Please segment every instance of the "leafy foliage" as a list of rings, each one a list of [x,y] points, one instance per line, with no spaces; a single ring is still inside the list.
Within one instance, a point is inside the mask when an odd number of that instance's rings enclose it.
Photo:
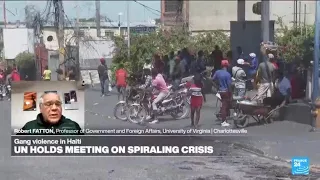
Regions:
[[[119,64],[123,64],[129,72],[129,73],[141,71],[144,63],[148,61],[150,62],[154,54],[164,55],[168,55],[172,51],[176,52],[181,49],[186,47],[191,49],[195,51],[202,50],[206,53],[207,57],[214,48],[215,45],[219,45],[222,51],[227,52],[230,48],[229,36],[220,31],[215,31],[209,32],[202,34],[198,34],[192,37],[191,34],[181,29],[173,29],[168,31],[153,32],[149,34],[139,35],[135,35],[131,36],[130,47],[130,59],[128,59],[128,49],[124,37],[114,37],[116,49],[114,53],[113,61],[113,65],[112,70],[118,68]]]
[[[314,33],[315,29],[314,25],[297,28],[291,27],[293,28],[290,28],[284,24],[281,18],[278,18],[277,24],[281,27],[277,30],[276,36],[276,40],[277,44],[281,46],[280,54],[284,59],[285,61],[290,62],[297,62],[301,61],[305,64],[308,64],[313,58],[313,45]]]
[[[34,58],[34,54],[26,52],[22,52],[17,55],[15,59],[16,63],[19,68],[29,68],[34,66],[35,62]]]
[[[18,54],[15,59],[16,65],[18,66],[20,73],[20,74],[23,79],[26,77],[28,77],[28,80],[35,80],[36,78],[36,68],[35,63],[34,54],[26,52],[21,52],[23,53]]]

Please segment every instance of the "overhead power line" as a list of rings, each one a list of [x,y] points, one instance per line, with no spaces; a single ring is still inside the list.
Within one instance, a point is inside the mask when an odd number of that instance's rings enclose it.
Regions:
[[[154,11],[151,13],[157,12],[161,14],[161,11],[158,10],[150,7],[146,5],[135,0],[133,0],[134,2],[142,6],[148,10],[152,10],[149,12]]]

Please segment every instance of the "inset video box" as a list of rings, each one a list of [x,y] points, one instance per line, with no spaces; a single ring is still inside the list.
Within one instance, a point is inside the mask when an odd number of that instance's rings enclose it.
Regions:
[[[85,121],[84,116],[85,110],[84,103],[84,87],[73,81],[23,81],[19,82],[13,82],[12,86],[11,109],[11,131],[13,135],[19,134],[28,135],[36,134],[39,135],[46,135],[51,133],[49,132],[61,132],[61,134],[68,134],[63,132],[69,132],[69,134],[79,134],[82,129],[84,129]]]
[[[214,152],[214,147],[212,142],[208,141],[204,142],[187,136],[15,136],[11,136],[11,141],[12,145],[11,150],[11,156],[87,156],[212,156]]]

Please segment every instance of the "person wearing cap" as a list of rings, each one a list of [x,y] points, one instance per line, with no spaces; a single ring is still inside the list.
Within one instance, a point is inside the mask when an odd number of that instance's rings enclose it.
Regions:
[[[249,62],[245,64],[248,69],[247,70],[247,76],[250,80],[251,78],[251,82],[248,82],[248,89],[251,90],[252,90],[254,86],[253,82],[254,84],[254,79],[256,76],[257,71],[259,63],[255,53],[250,53],[249,56]]]
[[[277,69],[278,71],[279,67],[278,64],[277,64],[275,56],[272,54],[268,54],[269,61],[272,63],[276,71]]]
[[[258,94],[257,99],[260,100],[264,99],[266,97],[264,96],[271,97],[273,90],[273,82],[275,69],[274,65],[269,61],[273,58],[274,58],[273,54],[268,54],[268,57],[266,61],[260,63],[258,67],[257,76],[257,82],[260,84],[258,90]]]
[[[238,59],[237,61],[237,65],[232,68],[232,75],[235,80],[235,96],[243,97],[245,96],[246,88],[245,80],[246,78],[246,74],[242,67],[243,67],[245,63],[244,59]]]
[[[109,84],[108,68],[107,66],[104,58],[101,58],[100,61],[101,64],[98,66],[98,70],[99,78],[101,86],[101,95],[102,97],[106,95],[108,95],[108,82]]]
[[[213,76],[212,80],[217,80],[219,83],[219,87],[218,91],[221,97],[221,101],[222,105],[220,110],[221,116],[223,122],[220,124],[224,127],[226,127],[230,125],[227,121],[226,119],[230,114],[230,108],[232,96],[232,86],[231,88],[232,80],[231,75],[227,70],[229,64],[228,60],[223,60],[222,59],[221,64],[222,69],[216,71]]]
[[[252,62],[248,63],[249,67],[248,74],[250,77],[254,77],[254,74],[255,76],[258,68],[259,63],[258,65],[258,60],[255,53],[250,53],[249,56],[251,60],[251,61]]]

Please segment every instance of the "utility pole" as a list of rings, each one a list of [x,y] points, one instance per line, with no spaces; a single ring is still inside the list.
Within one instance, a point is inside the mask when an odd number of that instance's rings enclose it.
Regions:
[[[76,36],[76,68],[77,74],[76,78],[78,78],[75,80],[79,81],[81,80],[81,76],[80,61],[80,47],[79,49],[80,45],[79,46],[80,42],[80,38],[79,35],[80,31],[80,27],[78,26],[80,26],[79,13],[79,8],[78,1],[76,1],[76,24],[75,28]]]
[[[128,59],[130,59],[130,1],[127,1],[127,36],[128,40],[127,38],[128,42],[127,40],[128,44],[127,44],[128,46]]]
[[[262,8],[261,15],[262,34],[262,36],[263,42],[267,42],[270,41],[270,10],[270,0],[263,0],[261,3]]]
[[[301,1],[299,1],[298,12],[299,12],[298,19],[299,28],[301,28],[301,17],[302,9],[302,5]]]
[[[62,0],[57,0],[57,5],[59,10],[58,13],[58,35],[59,53],[59,65],[60,63],[59,69],[61,69],[62,74],[58,75],[58,80],[61,81],[65,80],[65,56],[64,39],[64,22],[65,16],[64,11],[63,4]]]
[[[319,67],[320,49],[320,1],[316,1],[316,14],[315,21],[316,27],[315,27],[314,46],[314,52],[313,71],[313,80],[312,97],[312,101],[315,102],[317,97],[319,96]]]
[[[101,33],[100,20],[101,22],[100,13],[100,0],[96,0],[95,2],[96,10],[96,23],[97,33],[97,37],[101,37]]]
[[[305,3],[304,5],[304,27],[305,33],[305,37],[307,37],[307,32],[308,34],[306,25],[307,17],[307,7]]]
[[[237,0],[237,21],[244,22],[245,20],[245,14],[246,6],[245,8],[246,4],[246,1],[244,0]]]
[[[5,0],[3,0],[3,17],[4,23],[5,29],[7,24],[6,13],[6,4]]]

